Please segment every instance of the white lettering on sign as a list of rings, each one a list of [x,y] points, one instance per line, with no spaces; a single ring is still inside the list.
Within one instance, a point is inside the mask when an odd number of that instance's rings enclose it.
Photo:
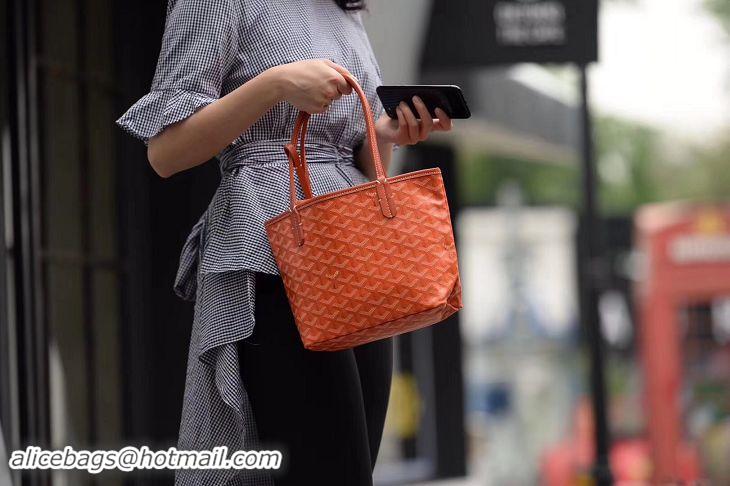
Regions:
[[[678,264],[705,263],[711,263],[730,262],[730,236],[726,235],[708,236],[699,235],[691,236],[679,237],[669,243],[668,254],[673,261]]]
[[[517,2],[511,1],[503,1],[496,4],[493,12],[496,28],[496,37],[498,43],[509,46],[528,46],[557,45],[564,44],[566,40],[566,33],[565,24],[566,14],[564,5],[557,1],[522,0]]]

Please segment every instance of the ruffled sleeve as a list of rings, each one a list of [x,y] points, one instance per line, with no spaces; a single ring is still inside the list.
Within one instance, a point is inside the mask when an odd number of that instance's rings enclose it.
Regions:
[[[123,130],[148,144],[150,138],[162,131],[167,126],[183,120],[220,97],[226,74],[236,61],[240,51],[240,33],[243,15],[241,11],[243,2],[232,0],[169,0],[162,42],[155,73],[149,92],[136,101],[116,122]]]

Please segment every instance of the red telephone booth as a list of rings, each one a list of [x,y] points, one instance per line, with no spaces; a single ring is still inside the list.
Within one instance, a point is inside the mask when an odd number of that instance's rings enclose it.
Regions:
[[[722,401],[728,407],[730,382],[730,340],[723,342],[706,329],[711,318],[699,319],[697,309],[706,308],[720,299],[730,298],[730,205],[694,205],[683,203],[648,205],[639,211],[636,218],[637,247],[640,251],[641,278],[636,290],[641,361],[644,378],[644,395],[648,438],[652,457],[654,481],[661,482],[674,480],[693,481],[701,475],[695,439],[687,431],[688,384],[709,372],[700,363],[713,357],[714,369],[724,373],[724,385],[717,387],[725,395]],[[698,335],[711,344],[698,345]],[[696,331],[701,325],[705,331]],[[729,420],[726,414],[722,420]]]

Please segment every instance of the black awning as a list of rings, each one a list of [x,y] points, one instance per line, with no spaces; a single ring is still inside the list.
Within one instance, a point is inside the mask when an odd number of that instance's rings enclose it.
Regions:
[[[597,24],[598,0],[434,0],[421,62],[424,69],[451,68],[527,62],[546,63],[586,63],[597,59]]]

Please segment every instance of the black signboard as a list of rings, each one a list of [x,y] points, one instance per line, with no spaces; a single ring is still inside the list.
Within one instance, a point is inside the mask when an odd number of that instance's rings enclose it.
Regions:
[[[428,68],[504,64],[523,62],[550,63],[586,63],[597,60],[597,30],[598,0],[434,0],[428,36],[423,54],[423,67]]]

